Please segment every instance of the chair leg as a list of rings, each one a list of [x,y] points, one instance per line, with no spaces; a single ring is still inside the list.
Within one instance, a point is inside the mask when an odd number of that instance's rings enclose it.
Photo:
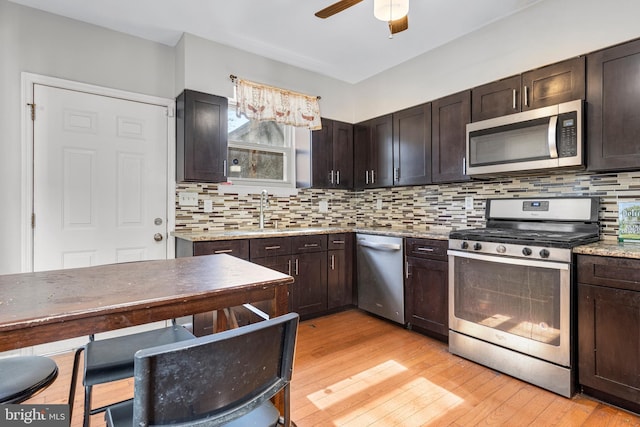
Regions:
[[[91,409],[91,404],[92,386],[85,386],[84,412],[83,427],[89,427],[90,423]]]
[[[73,364],[72,369],[70,386],[68,402],[69,406],[69,418],[71,421],[72,417],[73,409],[76,391],[79,372],[79,359],[84,347],[80,347],[75,351]]]

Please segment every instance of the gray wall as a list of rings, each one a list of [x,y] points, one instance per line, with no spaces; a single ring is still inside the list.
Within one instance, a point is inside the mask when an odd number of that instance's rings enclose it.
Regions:
[[[23,71],[141,93],[172,98],[174,94],[174,49],[166,46],[17,5],[4,0],[0,0],[0,135],[0,199],[2,203],[0,216],[0,273],[19,272],[21,267],[21,181],[22,177],[21,128],[21,75]]]

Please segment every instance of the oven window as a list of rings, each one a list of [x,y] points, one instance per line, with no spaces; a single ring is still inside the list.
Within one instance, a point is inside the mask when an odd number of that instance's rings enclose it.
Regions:
[[[457,318],[554,346],[560,346],[560,294],[561,280],[560,271],[555,269],[508,264],[456,257],[455,262],[454,311]]]

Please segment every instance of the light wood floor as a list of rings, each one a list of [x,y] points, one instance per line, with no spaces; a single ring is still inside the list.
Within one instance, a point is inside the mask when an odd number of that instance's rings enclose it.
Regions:
[[[507,426],[640,426],[640,417],[580,395],[567,399],[450,354],[444,344],[356,310],[302,322],[299,331],[292,392],[292,417],[298,427],[365,426],[472,426],[476,425]],[[65,403],[72,360],[70,355],[55,356],[62,372],[54,384],[28,403]],[[95,395],[123,397],[131,394],[132,380],[96,390]],[[78,389],[72,426],[80,426],[82,392]],[[103,415],[92,417],[92,426],[104,426]]]

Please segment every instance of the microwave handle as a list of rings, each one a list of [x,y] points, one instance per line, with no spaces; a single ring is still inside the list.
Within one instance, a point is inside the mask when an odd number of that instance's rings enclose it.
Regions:
[[[559,116],[555,115],[550,117],[548,131],[548,143],[550,158],[558,158],[558,154],[556,140],[556,132],[558,117]]]

